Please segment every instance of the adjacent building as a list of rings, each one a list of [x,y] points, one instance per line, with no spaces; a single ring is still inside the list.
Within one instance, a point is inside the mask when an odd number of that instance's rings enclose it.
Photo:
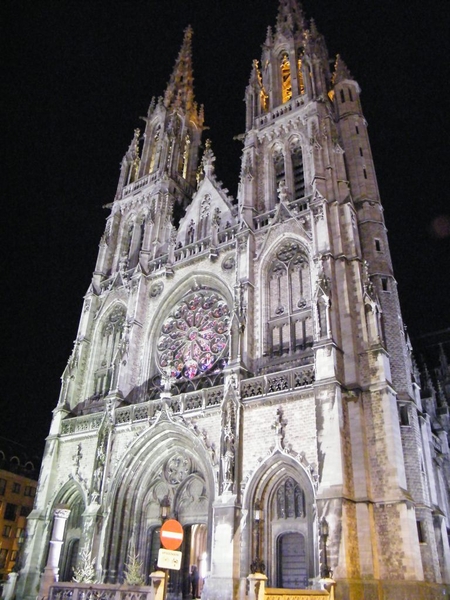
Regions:
[[[83,553],[94,561],[99,581],[121,583],[129,554],[139,554],[147,581],[154,568],[163,509],[184,526],[183,568],[172,576],[171,594],[188,596],[186,584],[190,564],[199,566],[204,600],[245,597],[248,573],[265,571],[270,587],[311,588],[332,573],[338,598],[435,598],[450,590],[448,451],[448,408],[421,400],[420,381],[402,319],[360,90],[341,56],[331,61],[322,35],[295,0],[280,0],[275,25],[267,31],[260,60],[254,60],[245,94],[246,126],[237,199],[215,178],[213,145],[203,138],[204,112],[194,99],[191,47],[193,31],[188,28],[164,95],[151,101],[143,132],[136,130],[122,162],[117,192],[112,202],[91,283],[83,302],[78,333],[66,369],[47,442],[35,508],[29,517],[25,559],[18,585],[18,597],[30,599],[56,579],[70,581]]]
[[[25,540],[26,520],[32,509],[36,492],[38,475],[39,459],[32,455],[23,447],[17,443],[0,437],[0,585],[6,582],[10,573],[14,571],[18,571],[21,565],[21,550]]]

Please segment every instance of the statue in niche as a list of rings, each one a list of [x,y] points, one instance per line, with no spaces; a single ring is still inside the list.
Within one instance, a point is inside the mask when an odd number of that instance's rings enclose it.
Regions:
[[[222,468],[224,489],[228,489],[234,480],[235,454],[235,438],[231,428],[227,426],[224,432],[222,461]]]
[[[287,201],[288,193],[288,189],[286,183],[284,179],[282,179],[279,184],[278,189],[278,197],[280,201],[281,202],[285,202]]]
[[[222,478],[222,492],[233,490],[232,489],[235,477],[235,465],[236,459],[235,454],[236,446],[235,448],[236,440],[235,434],[236,428],[236,422],[235,407],[233,401],[229,397],[223,409],[223,422],[222,437],[221,456]]]

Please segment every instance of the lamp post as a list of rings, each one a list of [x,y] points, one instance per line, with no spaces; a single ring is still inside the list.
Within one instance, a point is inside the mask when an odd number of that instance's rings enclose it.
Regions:
[[[164,524],[164,523],[167,519],[170,513],[170,501],[168,496],[166,495],[161,499],[160,504],[160,515],[161,523]]]
[[[160,501],[160,513],[161,525],[163,525],[169,516],[170,512],[170,500],[167,494]],[[169,573],[167,568],[165,568],[164,571],[165,574],[164,577],[163,600],[165,600],[167,595],[168,589],[168,577]]]
[[[322,541],[323,561],[322,560],[321,577],[324,578],[328,578],[332,575],[328,565],[327,560],[327,541],[329,534],[329,526],[324,516],[320,523],[320,536]]]
[[[259,501],[256,501],[254,507],[254,517],[255,539],[255,557],[250,566],[251,574],[260,573],[264,574],[265,570],[265,566],[264,562],[260,559],[260,523],[262,515],[262,510]]]

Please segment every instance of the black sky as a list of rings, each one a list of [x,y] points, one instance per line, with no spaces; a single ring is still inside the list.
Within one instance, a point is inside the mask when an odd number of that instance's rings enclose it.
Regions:
[[[275,25],[278,0],[122,0],[57,0],[3,0],[0,10],[6,44],[0,99],[4,124],[2,173],[4,182],[2,251],[4,283],[3,373],[0,406],[0,434],[41,450],[59,394],[59,380],[75,340],[83,296],[89,285],[107,212],[101,207],[113,200],[119,173],[119,163],[153,96],[162,96],[188,23],[194,27],[193,52],[196,100],[204,105],[208,135],[212,140],[218,176],[235,197],[237,187],[241,145],[232,137],[244,131],[244,93],[254,57],[259,60],[268,25]],[[365,0],[303,0],[304,9],[325,36],[331,57],[340,52],[362,90],[362,106],[367,120],[405,323],[413,336],[449,327],[450,215],[447,180],[449,169],[449,55],[450,10],[448,1],[396,2]]]

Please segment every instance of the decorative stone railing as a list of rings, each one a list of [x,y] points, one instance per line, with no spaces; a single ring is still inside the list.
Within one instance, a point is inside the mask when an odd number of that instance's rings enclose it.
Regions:
[[[306,196],[304,197],[298,198],[288,203],[289,209],[295,214],[305,212],[309,210],[309,204],[312,196]],[[269,225],[271,220],[275,215],[276,211],[276,207],[270,211],[258,215],[254,217],[254,224],[255,230],[259,230]]]
[[[218,386],[214,388],[208,388],[178,395],[172,396],[170,402],[173,413],[178,414],[183,414],[192,410],[200,410],[204,411],[219,405],[223,397],[223,386]],[[158,399],[117,409],[115,412],[115,420],[116,424],[128,423],[143,420],[152,420],[161,409],[161,400]]]
[[[243,399],[289,391],[311,385],[315,381],[314,365],[306,365],[295,369],[261,376],[241,381],[241,398]]]
[[[97,430],[101,423],[103,417],[103,413],[97,413],[95,414],[66,419],[62,421],[61,426],[61,434],[67,434]]]
[[[156,181],[160,178],[160,173],[151,173],[153,174],[148,174],[134,182],[124,187],[122,193],[122,199],[129,195],[136,192],[140,189]]]
[[[306,103],[304,97],[298,97],[280,106],[274,110],[263,115],[255,118],[255,123],[259,126],[264,126],[270,123],[275,119],[285,114],[289,113],[294,109],[300,107]]]
[[[259,397],[274,395],[283,392],[296,390],[311,385],[314,381],[314,365],[305,365],[294,369],[265,375],[244,380],[240,383],[242,401]],[[199,411],[206,412],[220,405],[223,397],[223,385],[204,389],[172,396],[170,403],[173,414],[185,414],[191,411]],[[119,425],[147,420],[151,421],[161,409],[161,399],[156,399],[119,408],[115,410],[115,423]],[[61,424],[61,435],[83,433],[97,430],[101,423],[103,416],[103,412],[63,420]]]
[[[101,584],[77,583],[71,582],[69,583],[55,583],[49,588],[48,600],[155,600],[156,596],[154,586],[131,586],[108,584]]]

